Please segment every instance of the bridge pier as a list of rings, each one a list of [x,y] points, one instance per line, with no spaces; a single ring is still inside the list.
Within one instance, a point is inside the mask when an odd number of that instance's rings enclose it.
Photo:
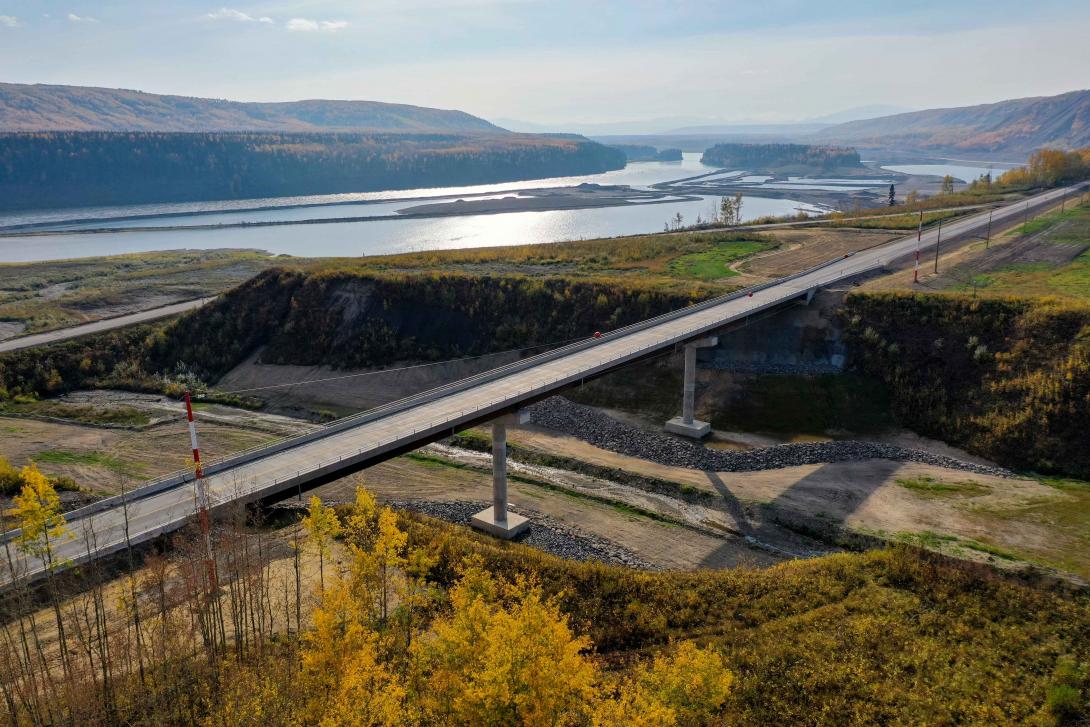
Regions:
[[[711,336],[684,344],[684,362],[683,405],[682,415],[669,420],[665,426],[665,430],[671,433],[696,439],[704,438],[711,431],[710,423],[694,420],[695,398],[696,349],[716,346],[718,342],[718,336]]]
[[[528,421],[528,414],[522,411],[500,417],[492,421],[493,483],[493,505],[471,517],[471,526],[500,538],[511,539],[527,529],[530,523],[528,519],[508,510],[507,487],[507,466],[506,427],[508,423],[523,424]]]

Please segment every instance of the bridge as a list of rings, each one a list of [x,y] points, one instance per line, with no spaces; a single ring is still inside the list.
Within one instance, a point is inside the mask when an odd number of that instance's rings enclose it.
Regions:
[[[700,437],[708,425],[692,419],[692,402],[696,347],[711,345],[715,333],[769,310],[801,300],[808,301],[818,289],[850,280],[936,247],[939,242],[973,238],[994,227],[1009,225],[1083,190],[1083,185],[1042,193],[1030,199],[964,218],[924,232],[918,242],[916,234],[826,263],[778,280],[735,292],[390,403],[329,424],[318,431],[285,439],[205,464],[203,480],[214,508],[267,499],[308,489],[414,449],[471,426],[492,422],[494,435],[494,505],[474,518],[474,525],[507,538],[527,525],[520,516],[507,512],[504,438],[505,424],[525,406],[574,385],[668,349],[684,347],[686,372],[681,416],[667,424],[671,432]],[[193,518],[197,499],[194,472],[186,471],[160,478],[124,495],[105,499],[68,514],[69,526],[77,539],[57,544],[56,558],[75,563],[100,557],[178,529]],[[38,559],[19,554],[14,577],[33,578],[44,574],[44,565]]]

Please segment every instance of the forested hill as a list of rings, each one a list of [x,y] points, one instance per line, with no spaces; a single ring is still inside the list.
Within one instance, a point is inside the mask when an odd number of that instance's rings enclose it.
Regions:
[[[705,151],[701,160],[704,164],[721,167],[754,171],[773,171],[788,170],[807,171],[835,169],[861,166],[859,154],[853,148],[791,144],[752,144],[730,143],[714,145]]]
[[[968,107],[935,109],[844,123],[821,131],[813,137],[822,141],[845,143],[868,148],[946,152],[997,153],[1025,155],[1042,146],[1073,148],[1090,146],[1090,89],[1048,97],[1024,98]]]
[[[317,100],[277,103],[255,103],[155,94],[131,90],[55,85],[0,83],[0,131],[262,131],[282,131],[286,132],[379,130],[392,131],[503,132],[499,127],[466,112],[370,101]]]
[[[580,137],[557,137],[525,134],[405,133],[284,134],[47,132],[0,134],[0,209],[13,209],[291,196],[476,184],[597,173],[625,167],[624,153]]]

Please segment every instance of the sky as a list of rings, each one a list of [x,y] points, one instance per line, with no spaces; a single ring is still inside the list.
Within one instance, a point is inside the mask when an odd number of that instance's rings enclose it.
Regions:
[[[1090,88],[1090,3],[1083,0],[923,0],[904,2],[809,0],[576,0],[291,0],[198,2],[194,0],[0,0],[0,81],[104,86],[205,97],[268,101],[320,98],[365,99],[460,109],[491,119],[514,119],[555,126],[655,119],[682,122],[788,123],[875,103],[910,108],[957,106]]]

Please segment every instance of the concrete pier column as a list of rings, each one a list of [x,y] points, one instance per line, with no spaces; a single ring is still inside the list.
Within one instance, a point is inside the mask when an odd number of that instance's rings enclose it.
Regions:
[[[711,336],[684,344],[683,350],[684,358],[684,369],[682,411],[681,417],[676,417],[668,421],[665,426],[666,431],[688,437],[700,439],[710,432],[710,423],[695,420],[695,388],[696,366],[696,352],[698,348],[712,347],[718,345],[718,337]]]
[[[682,414],[682,422],[688,425],[692,425],[694,421],[695,391],[696,347],[687,344],[684,348],[684,368]]]
[[[510,539],[521,533],[529,527],[529,519],[508,510],[507,487],[507,462],[506,429],[508,423],[523,424],[528,421],[528,415],[521,410],[513,414],[502,416],[492,421],[493,485],[493,505],[471,517],[471,526],[501,538]]]
[[[492,421],[493,487],[493,510],[496,522],[506,522],[508,516],[506,462],[506,423],[503,418]]]

